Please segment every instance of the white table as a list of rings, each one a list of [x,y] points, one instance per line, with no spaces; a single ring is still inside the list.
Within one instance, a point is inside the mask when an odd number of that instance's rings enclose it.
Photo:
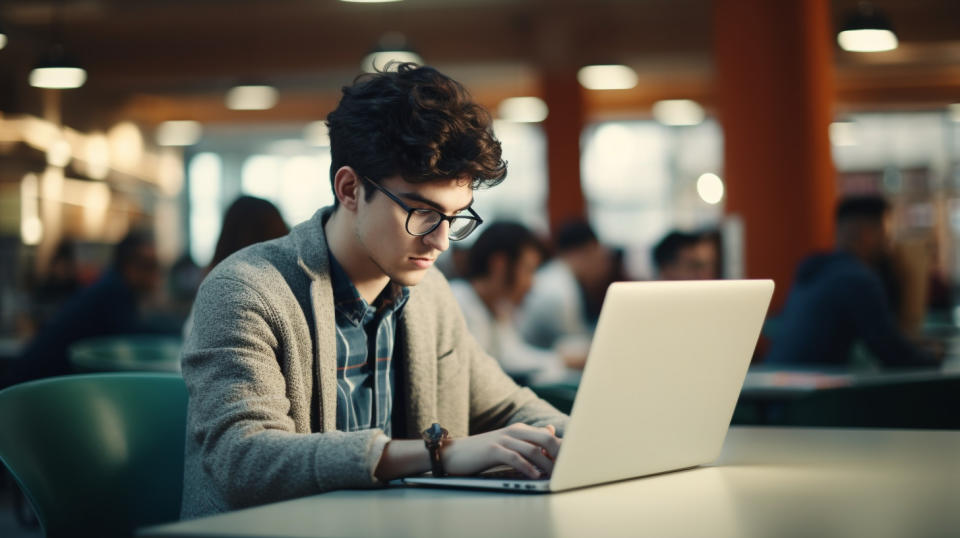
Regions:
[[[398,488],[364,491],[340,491],[203,518],[144,529],[140,535],[153,537],[196,536],[461,536],[492,537],[507,536],[806,537],[861,536],[882,537],[960,536],[960,432],[754,428],[731,428],[719,461],[710,466],[567,492],[546,495]]]

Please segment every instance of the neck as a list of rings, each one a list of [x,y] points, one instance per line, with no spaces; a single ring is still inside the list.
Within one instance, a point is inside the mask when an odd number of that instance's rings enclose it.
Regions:
[[[391,280],[371,259],[359,242],[346,211],[342,208],[337,208],[329,218],[324,226],[324,230],[330,251],[343,268],[360,295],[368,304],[372,304]]]

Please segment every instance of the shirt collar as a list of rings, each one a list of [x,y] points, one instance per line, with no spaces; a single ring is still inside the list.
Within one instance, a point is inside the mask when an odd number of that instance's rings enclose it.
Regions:
[[[375,300],[373,305],[368,304],[355,287],[344,269],[331,252],[329,253],[331,281],[333,289],[335,309],[343,315],[355,325],[365,324],[376,315],[386,316],[398,311],[405,303],[409,296],[409,288],[402,286],[391,281]]]

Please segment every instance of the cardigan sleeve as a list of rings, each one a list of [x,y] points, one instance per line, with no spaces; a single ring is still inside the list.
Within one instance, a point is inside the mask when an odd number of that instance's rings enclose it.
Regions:
[[[211,278],[202,286],[194,307],[195,318],[192,332],[185,343],[181,369],[189,392],[187,427],[187,458],[199,458],[202,477],[188,477],[186,484],[196,486],[224,500],[232,509],[344,488],[370,487],[379,484],[372,474],[384,448],[383,431],[374,429],[352,432],[333,431],[318,433],[298,431],[291,416],[287,382],[278,360],[285,327],[260,294],[246,282],[228,277]]]

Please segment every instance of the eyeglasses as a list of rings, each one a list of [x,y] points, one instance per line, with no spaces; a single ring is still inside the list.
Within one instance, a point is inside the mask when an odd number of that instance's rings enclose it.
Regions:
[[[449,223],[448,238],[453,241],[459,241],[470,235],[483,221],[477,213],[470,207],[465,208],[471,215],[460,215],[448,216],[434,209],[422,208],[412,208],[405,204],[400,198],[369,178],[362,177],[407,212],[405,228],[410,235],[417,236],[424,236],[433,232],[444,220]]]

